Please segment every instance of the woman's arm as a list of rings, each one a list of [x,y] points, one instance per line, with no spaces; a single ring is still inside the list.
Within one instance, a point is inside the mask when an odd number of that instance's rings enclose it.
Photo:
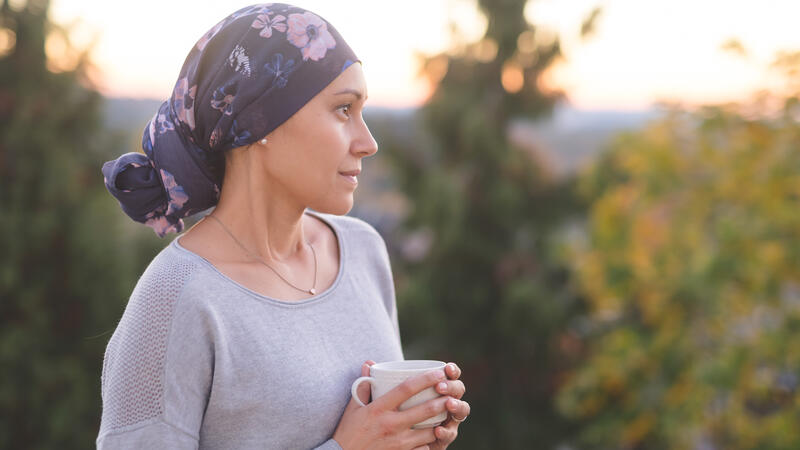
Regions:
[[[183,287],[191,275],[193,266],[189,263],[161,260],[157,258],[142,276],[132,294],[125,311],[106,349],[102,377],[102,419],[97,441],[97,448],[163,448],[192,449],[198,447],[200,426],[208,400],[213,372],[213,348],[209,335],[208,316],[195,305],[182,297]]]

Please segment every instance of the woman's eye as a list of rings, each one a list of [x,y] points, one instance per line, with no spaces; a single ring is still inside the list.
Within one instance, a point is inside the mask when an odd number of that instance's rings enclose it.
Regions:
[[[351,104],[347,104],[339,107],[338,109],[344,112],[345,116],[349,117],[351,112],[352,105]]]

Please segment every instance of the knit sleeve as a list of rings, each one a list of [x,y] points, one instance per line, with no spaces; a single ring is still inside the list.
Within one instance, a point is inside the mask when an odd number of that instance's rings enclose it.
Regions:
[[[137,283],[122,317],[107,346],[101,379],[102,415],[96,446],[101,449],[152,448],[193,449],[198,447],[200,427],[207,402],[213,374],[213,348],[202,311],[181,295],[196,268],[193,263],[165,250],[150,265]]]

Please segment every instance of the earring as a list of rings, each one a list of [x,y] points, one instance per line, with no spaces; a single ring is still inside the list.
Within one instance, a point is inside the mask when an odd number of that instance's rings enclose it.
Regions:
[[[263,145],[267,144],[268,141],[267,138],[264,138],[260,140],[260,143]]]

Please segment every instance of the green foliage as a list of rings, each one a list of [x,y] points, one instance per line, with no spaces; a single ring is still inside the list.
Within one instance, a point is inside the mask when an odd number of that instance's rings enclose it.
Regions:
[[[800,447],[798,376],[800,372],[800,187],[800,155],[796,147],[800,133],[797,98],[790,98],[779,116],[755,118],[732,107],[710,107],[696,113],[675,111],[644,130],[619,137],[600,162],[583,176],[580,188],[591,204],[586,241],[573,247],[571,259],[589,304],[586,327],[590,358],[569,379],[559,395],[560,411],[585,423],[577,438],[584,448],[664,448],[787,449]]]
[[[547,115],[559,94],[541,92],[538,82],[541,73],[559,54],[558,41],[543,45],[529,41],[538,32],[523,19],[524,0],[480,1],[489,25],[483,40],[428,59],[424,68],[437,87],[417,120],[426,133],[425,137],[411,144],[382,135],[381,148],[391,157],[397,180],[412,205],[404,226],[407,233],[425,233],[432,237],[432,245],[423,258],[404,261],[394,257],[402,333],[407,356],[453,360],[462,366],[473,413],[460,432],[457,448],[509,448],[554,447],[568,432],[569,425],[554,411],[553,398],[561,377],[578,353],[566,332],[566,323],[580,304],[569,288],[569,272],[556,259],[551,237],[566,220],[580,210],[569,184],[556,184],[525,150],[512,146],[505,132],[512,117]]]
[[[102,98],[95,92],[80,85],[82,65],[75,72],[55,73],[48,71],[44,48],[45,36],[52,27],[47,20],[47,1],[31,1],[11,9],[6,1],[0,7],[0,26],[15,31],[17,46],[0,60],[0,255],[0,366],[3,374],[0,395],[0,448],[91,448],[99,426],[101,364],[105,345],[145,259],[155,248],[151,241],[118,238],[123,232],[119,212],[105,191],[99,168],[115,141],[101,130],[99,114]]]

